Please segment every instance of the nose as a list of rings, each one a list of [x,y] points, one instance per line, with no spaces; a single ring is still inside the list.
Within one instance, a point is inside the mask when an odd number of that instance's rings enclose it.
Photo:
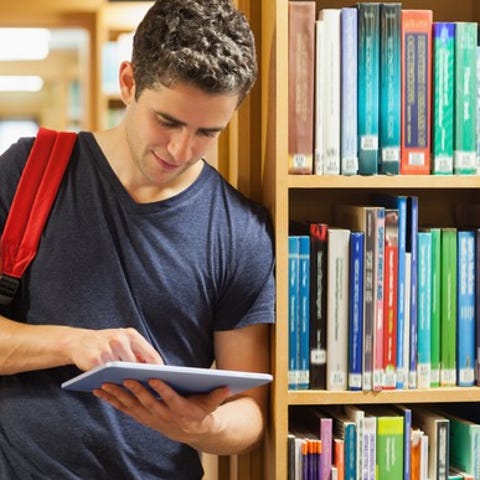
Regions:
[[[192,136],[185,129],[181,129],[172,133],[167,146],[168,153],[169,153],[176,164],[180,164],[185,163],[192,158],[193,142]]]

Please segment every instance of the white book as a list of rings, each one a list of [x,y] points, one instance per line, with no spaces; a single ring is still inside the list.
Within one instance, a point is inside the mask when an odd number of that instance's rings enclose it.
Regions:
[[[329,228],[328,233],[327,266],[327,390],[333,390],[340,391],[347,390],[348,360],[348,331],[349,259],[350,230],[345,228]]]
[[[325,84],[323,78],[323,72],[325,68],[324,63],[324,50],[323,46],[325,35],[324,21],[318,20],[315,23],[315,86],[315,109],[314,132],[314,174],[319,175],[324,175],[324,135],[322,113],[324,111],[325,93]]]
[[[404,341],[404,368],[401,372],[397,371],[397,376],[402,374],[404,379],[404,387],[409,389],[409,380],[408,375],[410,360],[410,308],[411,286],[411,253],[406,251],[405,256],[405,305],[404,328],[403,343]]]
[[[420,459],[420,480],[429,480],[428,474],[429,456],[429,439],[427,434],[423,433],[421,437],[421,441],[420,452],[421,450]]]
[[[341,89],[340,74],[341,63],[340,59],[341,37],[341,28],[340,19],[341,9],[337,8],[320,9],[318,20],[323,22],[324,34],[322,43],[324,68],[320,70],[321,78],[317,81],[323,81],[324,87],[323,108],[318,118],[324,126],[320,126],[323,130],[323,158],[324,174],[332,174],[336,175],[340,174],[340,93]]]

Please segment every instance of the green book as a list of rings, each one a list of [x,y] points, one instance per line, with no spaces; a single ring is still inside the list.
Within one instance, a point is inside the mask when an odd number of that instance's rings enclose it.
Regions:
[[[438,387],[440,384],[440,331],[441,309],[441,232],[440,228],[431,228],[432,240],[432,259],[431,263],[432,269],[431,294],[431,365],[430,387]]]
[[[381,479],[398,480],[403,480],[403,460],[404,436],[403,434],[404,420],[402,416],[382,416],[377,416],[377,432],[376,455],[376,474],[375,478]]]
[[[453,174],[453,125],[454,103],[454,70],[455,22],[433,22],[433,113],[432,146],[433,174]]]
[[[455,29],[455,93],[454,126],[454,172],[458,174],[476,174],[476,113],[477,91],[476,66],[477,60],[477,22],[457,22]]]
[[[441,324],[440,329],[441,333],[440,350],[440,382],[441,386],[456,386],[456,313],[457,303],[456,299],[457,285],[457,272],[456,268],[457,262],[457,229],[453,227],[444,227],[441,232]]]

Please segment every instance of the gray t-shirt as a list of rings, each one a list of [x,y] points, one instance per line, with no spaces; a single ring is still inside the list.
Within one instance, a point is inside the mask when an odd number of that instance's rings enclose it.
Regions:
[[[97,329],[134,326],[159,351],[167,364],[209,367],[214,359],[213,332],[274,321],[273,245],[270,222],[264,208],[246,198],[230,186],[213,168],[206,164],[194,184],[169,200],[145,204],[136,204],[116,177],[91,134],[82,131],[79,136],[67,170],[42,236],[37,256],[28,270],[14,303],[0,312],[13,319],[31,324],[55,324]],[[137,423],[89,394],[62,391],[60,383],[80,372],[74,367],[69,366],[0,377],[0,479],[6,479],[168,479],[194,479],[203,476],[198,452]],[[33,140],[22,139],[0,156],[0,227],[2,231],[16,185]]]

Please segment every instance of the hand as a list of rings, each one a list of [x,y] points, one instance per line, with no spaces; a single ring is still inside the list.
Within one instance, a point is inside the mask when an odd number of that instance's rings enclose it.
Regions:
[[[123,361],[162,364],[164,363],[160,355],[144,337],[136,330],[132,328],[119,328],[117,329],[91,330],[85,329],[72,329],[66,343],[65,347],[69,353],[72,363],[82,370],[87,370],[106,362],[119,360]]]
[[[212,414],[232,393],[228,387],[219,388],[207,394],[201,394],[183,397],[165,383],[159,380],[150,380],[149,385],[161,398],[156,397],[152,392],[140,383],[132,380],[124,381],[124,387],[112,384],[104,384],[101,389],[97,389],[93,392],[96,397],[103,399],[122,412],[130,416],[140,423],[158,431],[170,438],[177,441],[190,444],[203,435],[207,435],[215,430],[215,420]]]

